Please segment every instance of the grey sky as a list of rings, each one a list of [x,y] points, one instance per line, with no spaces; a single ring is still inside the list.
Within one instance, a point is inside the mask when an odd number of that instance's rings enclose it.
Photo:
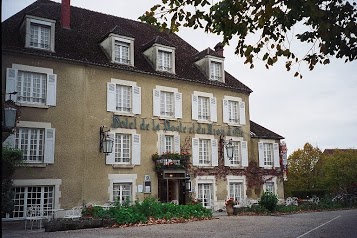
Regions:
[[[225,61],[225,70],[234,76],[254,91],[250,96],[250,116],[253,121],[285,137],[288,148],[288,155],[308,142],[322,150],[329,148],[357,148],[357,62],[345,64],[343,60],[331,60],[331,65],[317,66],[311,73],[305,65],[300,65],[304,78],[300,79],[294,78],[292,72],[286,72],[283,61],[267,71],[261,62],[255,62],[255,69],[249,69],[249,66],[243,64],[244,60],[238,56],[234,54],[234,41],[230,46],[226,46],[224,51]],[[159,0],[105,0],[101,1],[89,0],[71,0],[71,5],[99,12],[135,20]],[[202,30],[180,29],[179,36],[200,51],[208,47],[212,48],[222,39],[218,36],[205,34]],[[34,0],[2,0],[2,22],[34,1]],[[306,53],[302,48],[301,52]],[[301,47],[295,42],[297,47]]]

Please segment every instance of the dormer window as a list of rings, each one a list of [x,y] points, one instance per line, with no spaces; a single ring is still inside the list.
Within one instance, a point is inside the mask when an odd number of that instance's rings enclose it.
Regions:
[[[54,51],[55,24],[55,20],[46,19],[38,17],[30,16],[26,16],[25,20],[22,25],[21,29],[25,38],[25,47],[38,49],[45,50]]]
[[[126,64],[130,64],[130,44],[126,42],[118,41],[120,40],[115,40],[114,47],[114,57],[115,57],[114,61],[118,63]]]
[[[129,65],[134,66],[134,38],[119,35],[112,33],[110,33],[107,38],[104,39],[100,44],[100,45],[112,63]]]
[[[210,80],[217,81],[222,81],[222,63],[214,61],[211,60],[210,65]]]
[[[158,60],[157,64],[158,66],[158,70],[163,71],[172,72],[171,62],[172,60],[172,53],[167,51],[159,50],[158,53]]]

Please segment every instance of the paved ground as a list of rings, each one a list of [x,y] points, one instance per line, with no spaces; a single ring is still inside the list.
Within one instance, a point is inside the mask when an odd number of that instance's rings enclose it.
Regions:
[[[233,216],[229,217],[222,213],[215,213],[215,219],[210,220],[176,224],[171,224],[121,228],[103,228],[56,232],[44,232],[44,229],[36,229],[28,231],[24,231],[23,223],[20,227],[18,225],[12,226],[9,224],[2,223],[2,237],[58,238],[67,237],[92,238],[96,237],[119,238],[123,237],[138,238],[204,238],[208,237],[217,238],[223,237],[228,238],[245,237],[262,237],[266,238],[273,237],[286,237],[303,238],[318,237],[323,238],[331,237],[342,238],[357,237],[357,209],[352,210],[348,210],[325,212],[306,213],[289,215],[275,216]]]

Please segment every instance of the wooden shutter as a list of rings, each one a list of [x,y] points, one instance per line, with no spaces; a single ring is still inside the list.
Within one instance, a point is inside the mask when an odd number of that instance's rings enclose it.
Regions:
[[[175,93],[175,118],[182,118],[182,93]]]
[[[199,164],[199,139],[197,138],[192,138],[192,165],[194,166],[198,166]]]
[[[110,83],[108,81],[107,86],[107,111],[114,112],[116,111],[116,92],[115,90],[116,84]]]
[[[132,105],[133,103],[132,108],[133,108],[132,111],[134,114],[141,114],[141,87],[133,86],[132,89],[132,96],[133,94]]]
[[[161,154],[161,155],[166,152],[165,143],[165,135],[163,134],[159,134],[159,154]]]
[[[244,167],[248,167],[248,154],[247,141],[241,141],[241,150],[242,162],[242,166]]]
[[[113,146],[112,153],[106,155],[106,164],[112,165],[110,164],[115,164],[115,133],[111,133],[109,132],[107,133],[109,137],[110,138],[114,141]]]
[[[225,99],[223,99],[223,123],[229,123],[229,101]]]
[[[212,122],[217,122],[217,104],[216,100],[217,101],[215,97],[211,97],[210,100],[210,117]]]
[[[240,123],[241,125],[245,125],[246,124],[245,109],[245,102],[239,102],[239,106],[240,112],[239,111],[240,119]]]
[[[194,120],[198,120],[198,96],[194,95],[192,95],[192,119]]]
[[[50,164],[54,164],[54,160],[55,144],[55,129],[53,128],[49,128],[45,130],[45,144],[44,159],[44,163]]]
[[[280,167],[280,160],[279,151],[279,147],[278,143],[273,143],[273,149],[274,163],[274,167]]]
[[[57,75],[55,74],[48,74],[47,77],[47,96],[46,105],[51,106],[56,106],[56,93]]]
[[[132,164],[135,165],[140,165],[141,159],[141,135],[139,134],[133,134],[132,137]]]
[[[258,154],[259,162],[259,167],[264,167],[264,146],[262,142],[259,142],[258,145],[258,152],[259,156]]]
[[[8,93],[11,93],[16,92],[17,76],[17,69],[7,68],[6,77],[6,91],[5,100],[9,100],[11,96],[11,101],[12,99],[15,103],[17,100],[17,95],[12,95]],[[19,91],[18,93],[20,93]]]
[[[154,89],[153,90],[153,115],[156,116],[160,116],[160,90]]]
[[[216,139],[212,139],[211,142],[211,146],[212,152],[211,150],[212,156],[212,166],[218,166],[218,140]]]
[[[15,148],[15,134],[10,134],[2,144],[5,147],[11,148]]]
[[[176,153],[180,153],[180,135],[175,135],[174,138],[174,152]]]

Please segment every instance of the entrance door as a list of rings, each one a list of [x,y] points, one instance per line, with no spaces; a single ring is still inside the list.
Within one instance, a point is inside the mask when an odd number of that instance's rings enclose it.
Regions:
[[[158,188],[159,200],[162,202],[169,202],[176,201],[180,204],[185,204],[185,198],[186,194],[185,181],[184,179],[159,179],[159,184]]]

